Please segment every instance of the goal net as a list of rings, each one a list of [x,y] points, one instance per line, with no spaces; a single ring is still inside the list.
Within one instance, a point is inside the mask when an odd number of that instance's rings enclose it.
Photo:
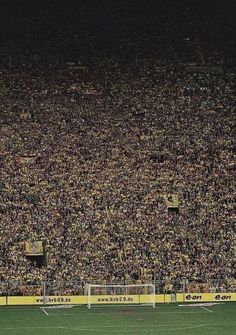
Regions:
[[[88,284],[86,288],[87,288],[87,306],[89,309],[93,306],[109,305],[122,306],[148,306],[155,307],[155,285],[151,284],[122,285],[100,285]]]

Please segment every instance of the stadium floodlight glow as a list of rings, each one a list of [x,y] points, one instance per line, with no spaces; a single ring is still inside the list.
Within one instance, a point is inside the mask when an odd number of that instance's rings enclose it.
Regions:
[[[97,307],[106,305],[113,306],[150,306],[155,308],[155,285],[151,284],[144,284],[122,285],[119,284],[115,285],[104,285],[86,284],[87,296],[87,306],[90,310],[93,305]]]

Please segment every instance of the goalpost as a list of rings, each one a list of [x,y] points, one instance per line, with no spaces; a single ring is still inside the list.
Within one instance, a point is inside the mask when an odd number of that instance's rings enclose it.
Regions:
[[[155,285],[151,284],[145,284],[123,285],[101,285],[87,284],[86,288],[87,290],[87,306],[90,310],[93,305],[98,306],[106,305],[125,306],[150,306],[155,308]]]

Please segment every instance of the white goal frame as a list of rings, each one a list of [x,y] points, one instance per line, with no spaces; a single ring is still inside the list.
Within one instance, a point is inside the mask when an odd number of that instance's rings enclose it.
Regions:
[[[96,284],[86,284],[87,292],[87,306],[89,310],[93,304],[97,306],[105,305],[128,306],[150,306],[155,308],[155,284],[134,284],[130,285],[120,284],[102,285]],[[104,290],[109,289],[115,291],[118,289],[121,291],[124,289],[124,293],[120,294],[109,294],[101,295],[101,297],[107,296],[105,299],[101,298],[102,302],[100,304],[99,301],[93,302],[93,296],[99,300],[99,295],[92,292],[93,288],[98,289]],[[136,288],[140,289],[144,287],[144,291],[149,291],[149,293],[135,293],[137,294],[131,293],[126,292]],[[144,300],[142,303],[142,299],[143,295],[144,297],[150,296],[150,301],[145,302]],[[122,299],[121,303],[117,302],[117,299]],[[112,301],[116,300],[116,303],[113,305]],[[135,301],[133,302],[132,296],[135,297]]]

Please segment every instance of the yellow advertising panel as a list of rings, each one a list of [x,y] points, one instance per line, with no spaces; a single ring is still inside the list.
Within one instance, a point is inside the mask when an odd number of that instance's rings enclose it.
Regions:
[[[177,294],[176,297],[176,301],[179,302],[217,302],[224,301],[222,302],[232,301],[236,301],[236,292],[234,293],[193,293]]]
[[[40,299],[43,297],[37,296],[8,296],[7,300],[7,304],[10,305],[33,305],[42,304],[42,301],[40,304]]]
[[[101,295],[99,296],[90,296],[90,303],[93,304],[134,304],[139,304],[140,302],[140,296],[138,295]]]
[[[184,293],[179,293],[177,294],[176,295],[176,302],[184,302],[185,296],[184,298]]]
[[[8,305],[43,305],[44,303],[50,305],[64,305],[69,304],[67,305],[74,304],[86,304],[87,302],[87,296],[49,296],[45,298],[45,302],[42,296],[13,296],[12,297],[8,297]]]
[[[45,298],[45,302],[42,296],[9,296],[7,297],[0,297],[0,305],[43,305],[44,303],[50,305],[75,305],[84,304],[84,305],[88,303],[88,296],[49,296]],[[103,295],[99,296],[90,296],[90,304],[139,304],[152,303],[153,296],[149,295]],[[234,293],[189,293],[185,294],[182,293],[176,294],[176,302],[178,303],[183,302],[187,303],[188,302],[225,302],[236,301],[236,292]],[[172,303],[171,294],[164,295],[165,294],[155,295],[155,303]]]
[[[170,303],[171,301],[171,295],[169,294],[164,295],[166,294],[158,294],[156,295],[155,296],[155,303]]]
[[[45,298],[45,303],[51,305],[68,305],[73,304],[71,305],[82,304],[87,304],[87,296],[49,296]],[[42,296],[41,299],[42,300],[43,300]]]
[[[32,242],[25,241],[25,255],[28,256],[43,256],[44,252],[43,243],[43,241],[30,241]]]
[[[2,305],[6,305],[6,297],[0,297],[0,307]]]

